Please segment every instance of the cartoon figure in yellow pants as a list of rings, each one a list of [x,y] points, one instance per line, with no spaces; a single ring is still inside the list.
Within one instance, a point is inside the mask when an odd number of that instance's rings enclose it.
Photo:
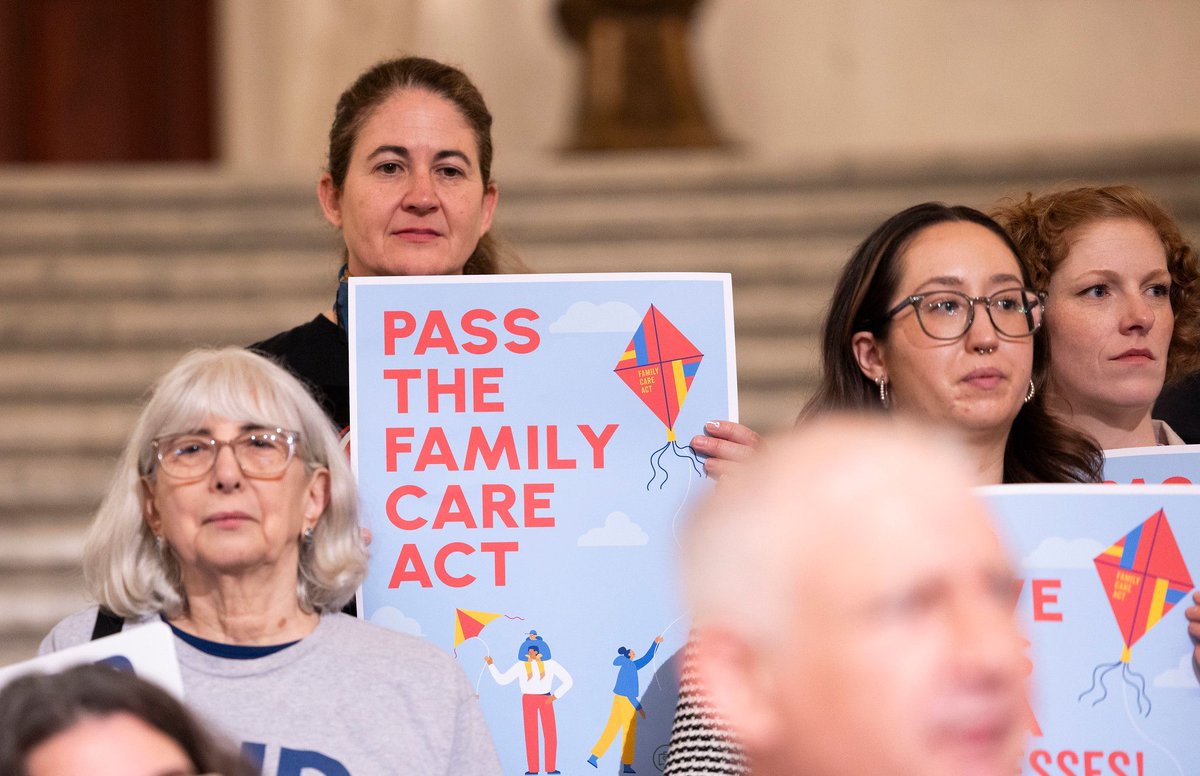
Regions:
[[[623,766],[622,773],[631,774],[636,773],[633,766],[636,739],[637,715],[645,716],[645,711],[638,700],[639,690],[638,670],[650,662],[663,639],[661,635],[656,637],[643,657],[637,660],[634,651],[622,646],[612,664],[619,668],[614,690],[613,703],[607,723],[587,762],[598,769],[598,759],[607,751],[619,730],[623,731],[621,762]]]

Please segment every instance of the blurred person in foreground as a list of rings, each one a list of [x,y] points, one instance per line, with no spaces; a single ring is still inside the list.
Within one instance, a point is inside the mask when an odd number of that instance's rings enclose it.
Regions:
[[[687,526],[682,569],[693,617],[695,671],[713,707],[741,743],[752,773],[815,776],[1010,776],[1017,772],[1027,727],[1022,641],[1013,616],[1014,572],[981,503],[970,491],[975,475],[960,452],[932,444],[928,435],[894,422],[833,416],[776,441],[726,478]]]
[[[79,665],[56,674],[30,674],[14,680],[0,691],[0,772],[8,776],[186,776],[211,772],[223,776],[254,776],[258,771],[240,757],[235,748],[209,734],[180,702],[157,685],[102,664]]]
[[[360,531],[355,483],[333,428],[315,400],[293,376],[263,356],[236,347],[190,352],[160,380],[137,422],[84,544],[85,589],[98,604],[62,620],[42,642],[43,653],[79,644],[106,632],[162,620],[172,628],[187,703],[206,721],[237,739],[267,774],[294,774],[308,768],[325,773],[499,773],[498,760],[476,697],[454,660],[424,640],[382,628],[339,613],[366,575],[367,556]]]

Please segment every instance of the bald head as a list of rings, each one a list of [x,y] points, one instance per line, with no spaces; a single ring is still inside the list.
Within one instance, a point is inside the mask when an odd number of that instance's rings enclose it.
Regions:
[[[981,504],[971,491],[971,474],[954,449],[929,440],[927,433],[886,420],[831,418],[780,439],[722,483],[689,523],[684,552],[685,583],[698,634],[698,667],[714,701],[741,736],[760,773],[1010,774],[1020,751],[1023,703],[1020,643],[1011,614],[1012,570]]]

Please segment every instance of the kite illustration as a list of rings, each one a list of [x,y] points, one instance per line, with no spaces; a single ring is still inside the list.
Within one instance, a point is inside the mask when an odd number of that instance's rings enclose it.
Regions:
[[[493,621],[503,616],[508,619],[523,620],[524,618],[505,615],[498,613],[485,612],[455,608],[455,621],[454,654],[457,658],[457,648],[467,640],[478,638],[490,654],[490,648],[480,635],[484,627]]]
[[[1093,692],[1101,693],[1092,706],[1104,701],[1108,693],[1103,681],[1110,672],[1120,668],[1124,682],[1136,691],[1139,712],[1148,717],[1151,708],[1144,677],[1130,668],[1131,651],[1134,644],[1192,590],[1193,583],[1164,511],[1161,509],[1094,558],[1094,564],[1106,592],[1124,644],[1120,660],[1113,663],[1099,665],[1094,669],[1091,687],[1079,696],[1080,701]],[[1142,712],[1143,698],[1146,706]]]
[[[691,388],[703,356],[696,348],[655,306],[651,305],[618,362],[614,371],[660,420],[665,427],[667,443],[650,455],[652,476],[646,485],[647,490],[663,474],[661,489],[670,477],[661,461],[667,451],[690,462],[697,473],[703,476],[703,471],[691,447],[678,444],[674,428],[680,411]]]
[[[455,633],[453,647],[453,654],[457,658],[457,648],[468,640],[477,639],[482,643],[487,654],[491,653],[490,645],[479,635],[489,623],[501,617],[513,620],[523,620],[524,618],[488,612],[455,608]],[[479,693],[479,685],[486,666],[483,667],[477,677],[475,688],[477,698]]]

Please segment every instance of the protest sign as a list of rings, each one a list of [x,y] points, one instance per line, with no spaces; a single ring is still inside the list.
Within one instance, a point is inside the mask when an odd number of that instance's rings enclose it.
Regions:
[[[20,675],[32,672],[54,673],[79,664],[103,662],[158,684],[178,698],[183,698],[182,678],[176,658],[174,637],[166,623],[157,622],[143,626],[130,628],[119,633],[48,654],[23,662],[0,668],[0,687]]]
[[[1177,445],[1118,449],[1105,451],[1104,477],[1107,481],[1120,484],[1151,484],[1200,485],[1200,445]]]
[[[634,750],[638,765],[661,767],[677,692],[672,656],[686,641],[687,629],[675,589],[676,535],[686,504],[708,486],[701,461],[687,445],[709,419],[737,419],[730,280],[727,274],[354,278],[350,285],[352,457],[372,538],[370,574],[361,591],[360,614],[372,622],[425,637],[457,658],[476,689],[508,772],[578,770],[593,756],[610,772]]]
[[[1021,587],[1016,609],[1028,636],[1032,692],[1030,735],[1023,772],[1035,776],[1189,776],[1200,772],[1200,751],[1194,744],[1195,719],[1200,718],[1200,685],[1192,665],[1193,646],[1183,611],[1192,604],[1192,591],[1200,566],[1200,486],[1032,485],[982,488],[1017,561]]]

